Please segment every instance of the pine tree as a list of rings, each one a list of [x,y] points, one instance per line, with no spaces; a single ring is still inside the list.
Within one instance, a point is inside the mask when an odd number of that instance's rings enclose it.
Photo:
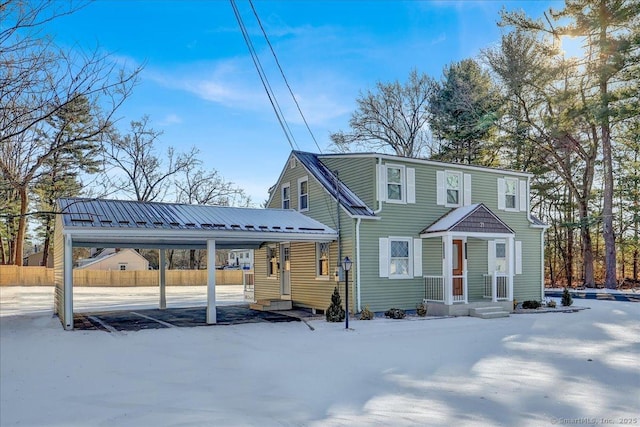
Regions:
[[[326,315],[326,320],[329,322],[340,322],[344,321],[345,317],[345,311],[343,307],[340,295],[336,286],[333,293],[331,297],[331,303],[327,310]]]

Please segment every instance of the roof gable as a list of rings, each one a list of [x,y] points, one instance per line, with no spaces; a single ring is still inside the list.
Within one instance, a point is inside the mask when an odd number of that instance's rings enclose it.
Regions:
[[[480,203],[456,208],[453,209],[426,228],[419,234],[425,234],[441,232],[462,232],[514,234],[514,231],[488,208],[484,204]]]

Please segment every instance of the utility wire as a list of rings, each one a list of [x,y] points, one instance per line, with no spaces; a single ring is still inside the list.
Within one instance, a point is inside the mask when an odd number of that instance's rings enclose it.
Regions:
[[[238,9],[235,0],[230,0],[230,2],[247,46],[259,76],[279,123],[292,150],[299,149],[294,137],[288,125],[268,80],[251,40]]]
[[[249,0],[249,3],[266,41],[269,47],[277,65],[283,79],[295,104],[300,115],[303,120],[305,125],[319,152],[322,153],[322,151],[306,119],[287,79],[283,70],[273,47],[270,41],[259,17],[255,8],[252,0]]]

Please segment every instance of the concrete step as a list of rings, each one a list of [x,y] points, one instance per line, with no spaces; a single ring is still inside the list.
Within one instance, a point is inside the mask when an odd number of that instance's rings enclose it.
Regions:
[[[269,309],[270,311],[285,310],[291,310],[292,308],[292,302],[289,300],[273,300],[270,302]]]
[[[502,307],[482,307],[478,308],[473,308],[469,310],[469,316],[476,317],[484,319],[488,319],[505,317],[509,317],[509,312],[505,311]]]
[[[289,300],[259,300],[255,303],[251,303],[249,307],[254,310],[263,311],[269,311],[292,310],[292,302]]]

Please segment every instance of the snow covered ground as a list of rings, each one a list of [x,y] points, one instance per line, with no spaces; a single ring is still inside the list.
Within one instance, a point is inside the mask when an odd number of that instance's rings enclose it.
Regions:
[[[319,320],[309,322],[314,331],[301,322],[145,330],[137,332],[64,331],[52,312],[52,288],[0,288],[0,426],[242,426],[481,425],[529,426],[559,425],[640,424],[640,304],[628,302],[581,300],[575,304],[591,308],[575,313],[520,315],[490,320],[464,317],[458,318],[351,321],[352,330]],[[157,289],[141,288],[114,289],[76,288],[75,305],[84,309],[102,308],[108,295],[111,306],[156,306]],[[202,302],[206,296],[205,288],[167,288],[169,306]],[[229,302],[241,297],[220,286],[218,296]]]

